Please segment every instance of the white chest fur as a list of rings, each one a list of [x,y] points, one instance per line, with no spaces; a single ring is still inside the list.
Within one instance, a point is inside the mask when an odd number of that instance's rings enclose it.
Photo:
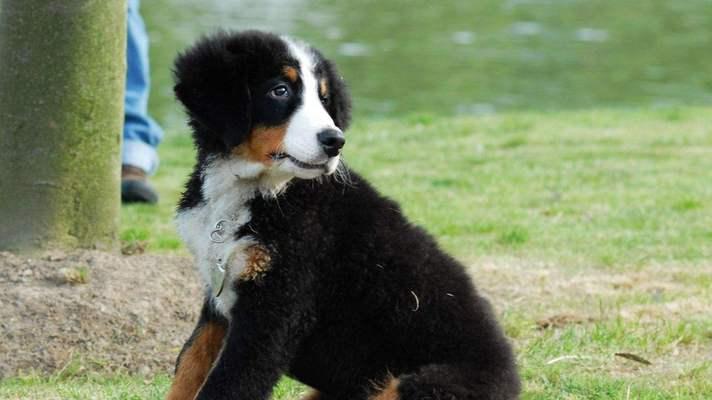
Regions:
[[[243,170],[241,163],[225,159],[215,159],[208,162],[203,172],[203,182],[202,191],[204,202],[193,208],[177,213],[176,222],[179,234],[193,255],[201,277],[211,293],[217,309],[225,316],[229,316],[229,311],[237,299],[237,295],[233,289],[231,284],[245,267],[246,248],[256,243],[250,236],[235,239],[235,231],[250,221],[250,212],[246,204],[257,194],[258,188],[255,180],[238,179],[238,174]],[[224,282],[225,286],[219,296],[215,287],[222,280],[216,280],[216,274],[220,273],[219,266],[225,266]],[[216,232],[216,226],[219,222],[222,228]]]

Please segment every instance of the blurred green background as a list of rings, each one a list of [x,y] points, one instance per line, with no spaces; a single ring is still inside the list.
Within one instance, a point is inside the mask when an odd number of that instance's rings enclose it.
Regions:
[[[361,117],[387,117],[419,112],[472,115],[524,109],[549,110],[631,106],[662,106],[712,103],[712,1],[706,0],[464,0],[361,0],[339,1],[313,0],[144,0],[142,11],[151,35],[154,88],[151,107],[158,119],[170,129],[183,129],[182,115],[177,113],[171,91],[170,65],[176,53],[200,35],[220,28],[241,29],[257,28],[297,36],[310,42],[336,60],[353,91],[357,115]]]

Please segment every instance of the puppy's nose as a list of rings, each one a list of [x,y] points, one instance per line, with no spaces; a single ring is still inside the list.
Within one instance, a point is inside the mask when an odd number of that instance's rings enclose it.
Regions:
[[[326,154],[330,157],[334,157],[339,154],[341,149],[345,143],[345,138],[343,134],[340,130],[334,129],[325,129],[317,134],[317,138],[323,149]]]

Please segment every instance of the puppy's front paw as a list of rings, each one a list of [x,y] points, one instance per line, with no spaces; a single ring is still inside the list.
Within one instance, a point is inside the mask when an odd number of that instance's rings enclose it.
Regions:
[[[254,280],[261,278],[269,269],[271,257],[267,248],[258,244],[249,247],[245,250],[247,255],[245,267],[238,279],[241,281]]]

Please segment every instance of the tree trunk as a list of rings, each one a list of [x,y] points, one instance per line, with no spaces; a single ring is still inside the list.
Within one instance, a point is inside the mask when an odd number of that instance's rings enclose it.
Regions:
[[[0,250],[34,250],[48,248],[115,248],[120,206],[120,146],[123,117],[123,97],[125,77],[126,9],[125,0],[0,0]]]

